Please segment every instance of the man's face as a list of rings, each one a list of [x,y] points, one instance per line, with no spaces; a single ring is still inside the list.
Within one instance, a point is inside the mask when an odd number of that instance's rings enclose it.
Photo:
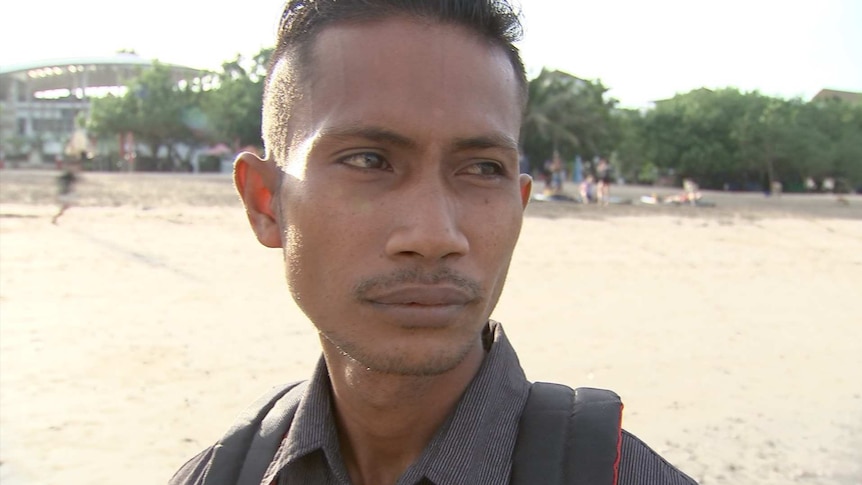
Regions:
[[[278,197],[279,221],[289,286],[295,300],[318,329],[330,354],[346,356],[373,371],[408,375],[435,375],[454,368],[480,341],[481,332],[501,292],[519,232],[530,178],[519,176],[517,144],[521,118],[518,81],[505,53],[458,27],[424,23],[398,18],[372,23],[326,27],[315,40],[309,74],[291,119],[292,139]],[[289,68],[276,69],[274,83],[287,79]]]

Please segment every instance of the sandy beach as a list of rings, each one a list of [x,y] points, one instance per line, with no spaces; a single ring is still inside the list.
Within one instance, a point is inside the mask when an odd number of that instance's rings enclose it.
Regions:
[[[716,207],[587,206],[547,202],[530,205],[507,285],[493,318],[502,322],[530,379],[615,389],[626,405],[624,426],[702,484],[862,485],[862,196],[704,193]],[[56,172],[4,171],[0,173],[0,480],[6,485],[164,483],[183,462],[218,438],[242,409],[273,384],[307,378],[320,353],[316,333],[287,293],[280,253],[257,244],[227,175],[84,174],[78,205],[52,226]],[[634,200],[654,189],[641,187],[613,187],[615,195]]]

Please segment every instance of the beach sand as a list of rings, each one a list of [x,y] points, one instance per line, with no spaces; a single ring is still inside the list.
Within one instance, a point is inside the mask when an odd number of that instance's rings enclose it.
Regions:
[[[793,195],[706,193],[715,208],[619,206],[591,207],[562,203],[537,203],[529,207],[504,294],[492,317],[502,322],[530,379],[613,389],[625,402],[624,426],[702,484],[862,484],[862,200],[859,196]],[[164,483],[183,462],[219,437],[243,408],[272,385],[308,377],[320,353],[315,331],[286,291],[280,252],[257,244],[226,175],[86,174],[78,189],[81,203],[52,226],[54,172],[0,171],[0,479],[5,485],[42,484]],[[614,187],[615,194],[634,199],[652,188]]]

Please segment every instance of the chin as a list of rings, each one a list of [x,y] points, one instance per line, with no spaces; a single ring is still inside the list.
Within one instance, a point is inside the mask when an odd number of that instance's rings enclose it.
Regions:
[[[457,340],[436,338],[432,335],[415,335],[406,342],[388,342],[381,345],[364,345],[351,342],[338,342],[327,337],[338,349],[341,353],[370,371],[383,374],[423,377],[435,376],[447,373],[460,365],[476,344],[482,344],[472,339],[461,339]]]

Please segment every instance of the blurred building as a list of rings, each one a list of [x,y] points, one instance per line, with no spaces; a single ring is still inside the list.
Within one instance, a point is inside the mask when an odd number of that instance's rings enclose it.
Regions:
[[[812,99],[812,101],[822,101],[832,99],[836,99],[853,104],[862,104],[862,93],[842,91],[830,89],[821,89]]]
[[[16,159],[33,164],[49,161],[62,153],[65,145],[76,131],[76,119],[88,117],[91,99],[113,93],[121,94],[126,83],[154,64],[152,60],[142,58],[132,53],[119,53],[114,56],[70,58],[0,66],[0,159]],[[205,75],[206,71],[183,66],[164,64],[169,67],[177,83],[184,81],[190,82]]]

